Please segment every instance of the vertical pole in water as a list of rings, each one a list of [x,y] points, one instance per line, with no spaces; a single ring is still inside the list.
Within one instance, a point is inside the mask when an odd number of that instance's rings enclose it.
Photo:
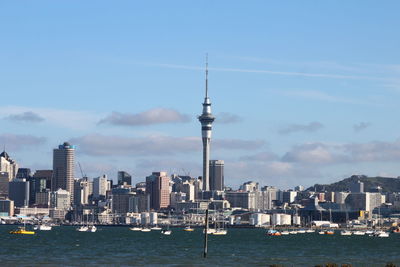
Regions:
[[[208,247],[208,209],[206,209],[205,221],[204,234],[204,252],[203,257],[205,258],[207,257]]]

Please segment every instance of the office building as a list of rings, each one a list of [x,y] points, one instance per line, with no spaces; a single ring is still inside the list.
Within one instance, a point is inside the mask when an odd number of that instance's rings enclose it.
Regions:
[[[132,185],[132,176],[128,173],[124,171],[118,171],[118,185]]]
[[[170,187],[169,183],[171,179],[168,177],[166,172],[153,172],[150,176],[146,177],[146,193],[150,195],[150,208],[154,210],[158,210],[169,207],[170,202]]]
[[[74,193],[74,204],[78,206],[82,205],[86,205],[89,204],[89,197],[91,193],[91,186],[92,182],[89,182],[85,176],[84,178],[80,179],[75,179],[74,188],[75,192]]]
[[[0,199],[4,199],[8,197],[9,187],[9,176],[8,172],[0,172]]]
[[[29,182],[25,179],[15,179],[9,182],[9,199],[13,200],[16,207],[28,207],[29,203],[30,192],[29,187]]]
[[[111,184],[107,177],[107,175],[103,175],[99,177],[93,179],[93,197],[94,199],[98,199],[105,198],[107,193],[111,188]]]
[[[58,210],[69,210],[71,206],[70,197],[70,192],[66,190],[60,189],[56,190],[58,191],[51,192],[50,198],[50,204],[51,208],[54,208]]]
[[[211,159],[209,169],[210,167],[210,177],[209,175],[210,183],[210,190],[213,191],[223,191],[224,189],[224,161],[222,160],[212,160]]]
[[[56,191],[59,189],[63,189],[69,192],[71,199],[71,203],[73,203],[74,185],[74,161],[75,147],[67,142],[65,142],[61,145],[59,145],[58,149],[53,149],[53,174],[51,186],[52,191]]]
[[[13,200],[5,199],[0,199],[0,216],[14,216],[14,202]]]
[[[257,192],[252,191],[254,192],[247,191],[249,192],[237,191],[229,191],[225,193],[225,197],[228,202],[229,202],[231,207],[234,208],[239,208],[251,210],[255,210],[256,208],[257,200],[256,198]]]
[[[9,181],[10,181],[15,178],[18,171],[18,165],[13,159],[9,157],[8,153],[5,151],[3,151],[0,155],[0,172],[4,172],[8,173],[8,177]]]
[[[51,189],[51,182],[53,174],[53,170],[36,170],[36,171],[33,176],[34,179],[38,178],[47,180],[46,181],[46,187],[47,189]]]

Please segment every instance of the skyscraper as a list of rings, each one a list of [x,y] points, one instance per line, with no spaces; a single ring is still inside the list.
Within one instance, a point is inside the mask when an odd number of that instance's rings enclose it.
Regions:
[[[61,145],[59,145],[58,149],[53,149],[53,174],[52,178],[51,187],[52,191],[56,191],[61,188],[69,192],[71,199],[71,203],[73,203],[74,195],[74,158],[75,146],[71,145],[67,142],[65,142]]]
[[[118,171],[118,185],[124,185],[125,182],[128,185],[132,185],[132,178],[130,174],[124,171]]]
[[[0,155],[0,172],[4,172],[8,173],[8,177],[9,181],[10,181],[15,178],[18,170],[18,164],[12,159],[11,159],[6,151],[3,151]]]
[[[155,210],[159,210],[165,208],[167,208],[170,204],[170,191],[169,186],[170,178],[168,177],[166,172],[153,172],[151,176],[146,177],[146,193],[150,195],[150,208]]]
[[[205,97],[203,105],[203,110],[202,115],[198,117],[199,120],[202,126],[202,131],[203,153],[203,191],[210,191],[209,169],[210,151],[210,146],[212,130],[212,124],[215,119],[211,112],[211,102],[208,96],[208,60],[206,66],[206,80]]]
[[[217,191],[223,191],[224,189],[224,161],[222,160],[211,160],[210,163],[210,190],[212,191],[216,190]]]

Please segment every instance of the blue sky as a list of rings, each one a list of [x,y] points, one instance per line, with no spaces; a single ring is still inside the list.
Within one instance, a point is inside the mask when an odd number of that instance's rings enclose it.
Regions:
[[[398,176],[400,155],[399,125],[396,117],[400,93],[399,34],[398,1],[196,1],[1,1],[0,6],[0,123],[0,141],[21,166],[34,169],[51,168],[53,148],[67,139],[77,145],[77,158],[86,173],[93,177],[105,173],[114,179],[118,170],[128,170],[138,183],[154,170],[201,176],[201,152],[200,125],[196,118],[201,112],[204,93],[204,72],[205,54],[209,55],[209,75],[210,95],[216,120],[213,133],[212,158],[225,160],[226,184],[235,187],[245,181],[254,180],[266,185],[275,185],[283,188],[329,182],[354,174]]]

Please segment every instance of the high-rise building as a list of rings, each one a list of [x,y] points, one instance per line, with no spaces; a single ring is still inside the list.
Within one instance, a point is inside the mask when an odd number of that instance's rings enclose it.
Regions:
[[[107,180],[107,175],[103,175],[99,177],[93,179],[93,197],[96,199],[98,199],[106,197],[106,193],[111,189],[111,186],[110,181]]]
[[[118,171],[118,185],[122,185],[126,184],[127,185],[132,185],[132,176],[128,173],[124,171]]]
[[[211,160],[210,163],[210,177],[209,175],[210,183],[210,190],[215,191],[223,191],[224,189],[224,161],[222,160]]]
[[[3,151],[0,155],[0,172],[4,172],[8,173],[8,177],[9,181],[10,181],[15,178],[18,171],[18,165],[13,159],[9,157],[8,153],[5,151]]]
[[[12,200],[6,199],[4,200],[0,200],[0,216],[13,216],[14,214],[14,201]]]
[[[9,187],[9,173],[7,172],[0,172],[0,199],[4,199],[8,197]]]
[[[146,193],[150,195],[150,208],[155,210],[159,210],[165,208],[167,208],[170,204],[170,178],[168,177],[166,172],[153,172],[150,176],[146,177]]]
[[[210,147],[212,131],[212,124],[215,118],[212,114],[211,109],[211,102],[208,96],[208,62],[206,65],[206,80],[205,97],[203,105],[203,110],[202,115],[198,117],[202,127],[202,131],[203,153],[203,175],[202,179],[203,185],[203,191],[210,191],[210,182],[209,175],[210,173],[209,169],[210,151]]]
[[[53,170],[36,170],[36,171],[33,176],[34,179],[38,178],[45,179],[46,181],[46,188],[51,189],[51,182],[53,174]]]
[[[78,206],[82,205],[86,205],[89,204],[89,195],[91,194],[90,189],[90,184],[92,184],[92,182],[89,182],[87,178],[88,177],[85,177],[81,179],[76,179],[74,185],[74,191],[75,189],[74,198],[74,204]]]
[[[25,179],[15,179],[10,182],[9,183],[9,199],[13,200],[16,207],[28,207],[29,203],[30,190],[29,189],[29,182]]]
[[[61,210],[67,210],[71,207],[70,196],[70,192],[66,190],[61,189],[57,189],[59,190],[52,192],[50,198],[51,196],[50,203],[51,207],[54,208]]]
[[[73,203],[74,185],[74,161],[75,147],[67,142],[65,142],[61,145],[59,145],[58,149],[53,149],[53,173],[51,187],[52,191],[56,191],[59,189],[64,189],[70,193],[71,203]]]

